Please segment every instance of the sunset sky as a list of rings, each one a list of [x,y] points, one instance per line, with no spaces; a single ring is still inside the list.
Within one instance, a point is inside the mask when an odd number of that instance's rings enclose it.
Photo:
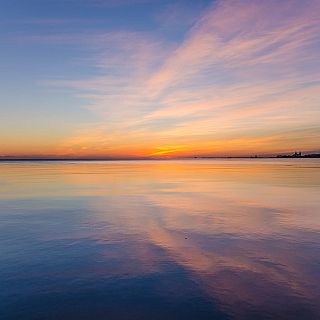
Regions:
[[[296,151],[320,152],[320,0],[180,0],[0,0],[0,35],[1,39],[0,62],[0,156],[33,157],[103,157],[109,158],[215,156],[238,156],[258,154],[276,154]]]

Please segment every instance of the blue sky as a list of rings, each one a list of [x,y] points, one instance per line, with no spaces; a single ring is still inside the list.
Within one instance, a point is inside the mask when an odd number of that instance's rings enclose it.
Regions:
[[[319,151],[319,51],[319,0],[254,1],[240,0],[221,1],[75,0],[1,0],[0,5],[0,33],[2,44],[0,55],[1,106],[0,155],[112,156],[117,157],[175,155],[233,155],[288,152],[297,149],[304,151]]]

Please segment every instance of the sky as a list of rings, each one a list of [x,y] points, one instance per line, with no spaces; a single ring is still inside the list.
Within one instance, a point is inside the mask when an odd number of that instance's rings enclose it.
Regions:
[[[128,158],[209,156],[245,156],[294,152],[320,152],[320,0],[176,0],[0,0],[0,157],[73,157]]]

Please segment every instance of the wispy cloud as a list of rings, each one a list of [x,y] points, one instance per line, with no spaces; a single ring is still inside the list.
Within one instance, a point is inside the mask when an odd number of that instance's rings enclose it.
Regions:
[[[73,41],[86,41],[86,46],[92,48],[92,62],[101,75],[86,79],[51,81],[51,84],[73,88],[79,96],[89,99],[88,109],[96,113],[101,119],[94,128],[84,128],[63,144],[63,148],[76,152],[82,148],[87,152],[117,155],[120,151],[128,154],[158,155],[168,153],[196,152],[201,153],[232,153],[240,150],[268,152],[297,148],[305,150],[319,148],[320,132],[312,130],[320,121],[319,98],[320,83],[318,58],[320,51],[319,39],[320,25],[318,13],[320,9],[320,1],[247,1],[233,0],[215,2],[190,28],[182,42],[176,43],[148,33],[138,32],[109,32],[101,34],[76,36]],[[305,141],[297,139],[296,130],[304,130]],[[51,40],[63,42],[67,34]]]

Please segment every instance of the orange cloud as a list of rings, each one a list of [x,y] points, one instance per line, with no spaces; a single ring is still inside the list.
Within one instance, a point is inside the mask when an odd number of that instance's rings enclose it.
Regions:
[[[274,0],[265,2],[232,0],[228,1],[219,1],[211,6],[190,28],[182,42],[173,44],[148,33],[130,32],[111,32],[99,34],[86,42],[97,50],[98,54],[92,58],[101,75],[82,80],[54,81],[50,84],[72,88],[79,97],[89,100],[86,108],[97,116],[96,123],[80,128],[62,142],[58,148],[61,154],[70,154],[124,156],[150,156],[210,154],[219,155],[235,155],[259,152],[278,152],[292,149],[315,150],[319,148],[320,134],[315,128],[320,121],[318,92],[320,88],[317,36],[320,31],[319,2],[311,0],[302,2],[297,0],[279,2]],[[164,146],[180,146],[186,146],[182,148],[162,149]],[[300,140],[297,132],[305,138]]]

